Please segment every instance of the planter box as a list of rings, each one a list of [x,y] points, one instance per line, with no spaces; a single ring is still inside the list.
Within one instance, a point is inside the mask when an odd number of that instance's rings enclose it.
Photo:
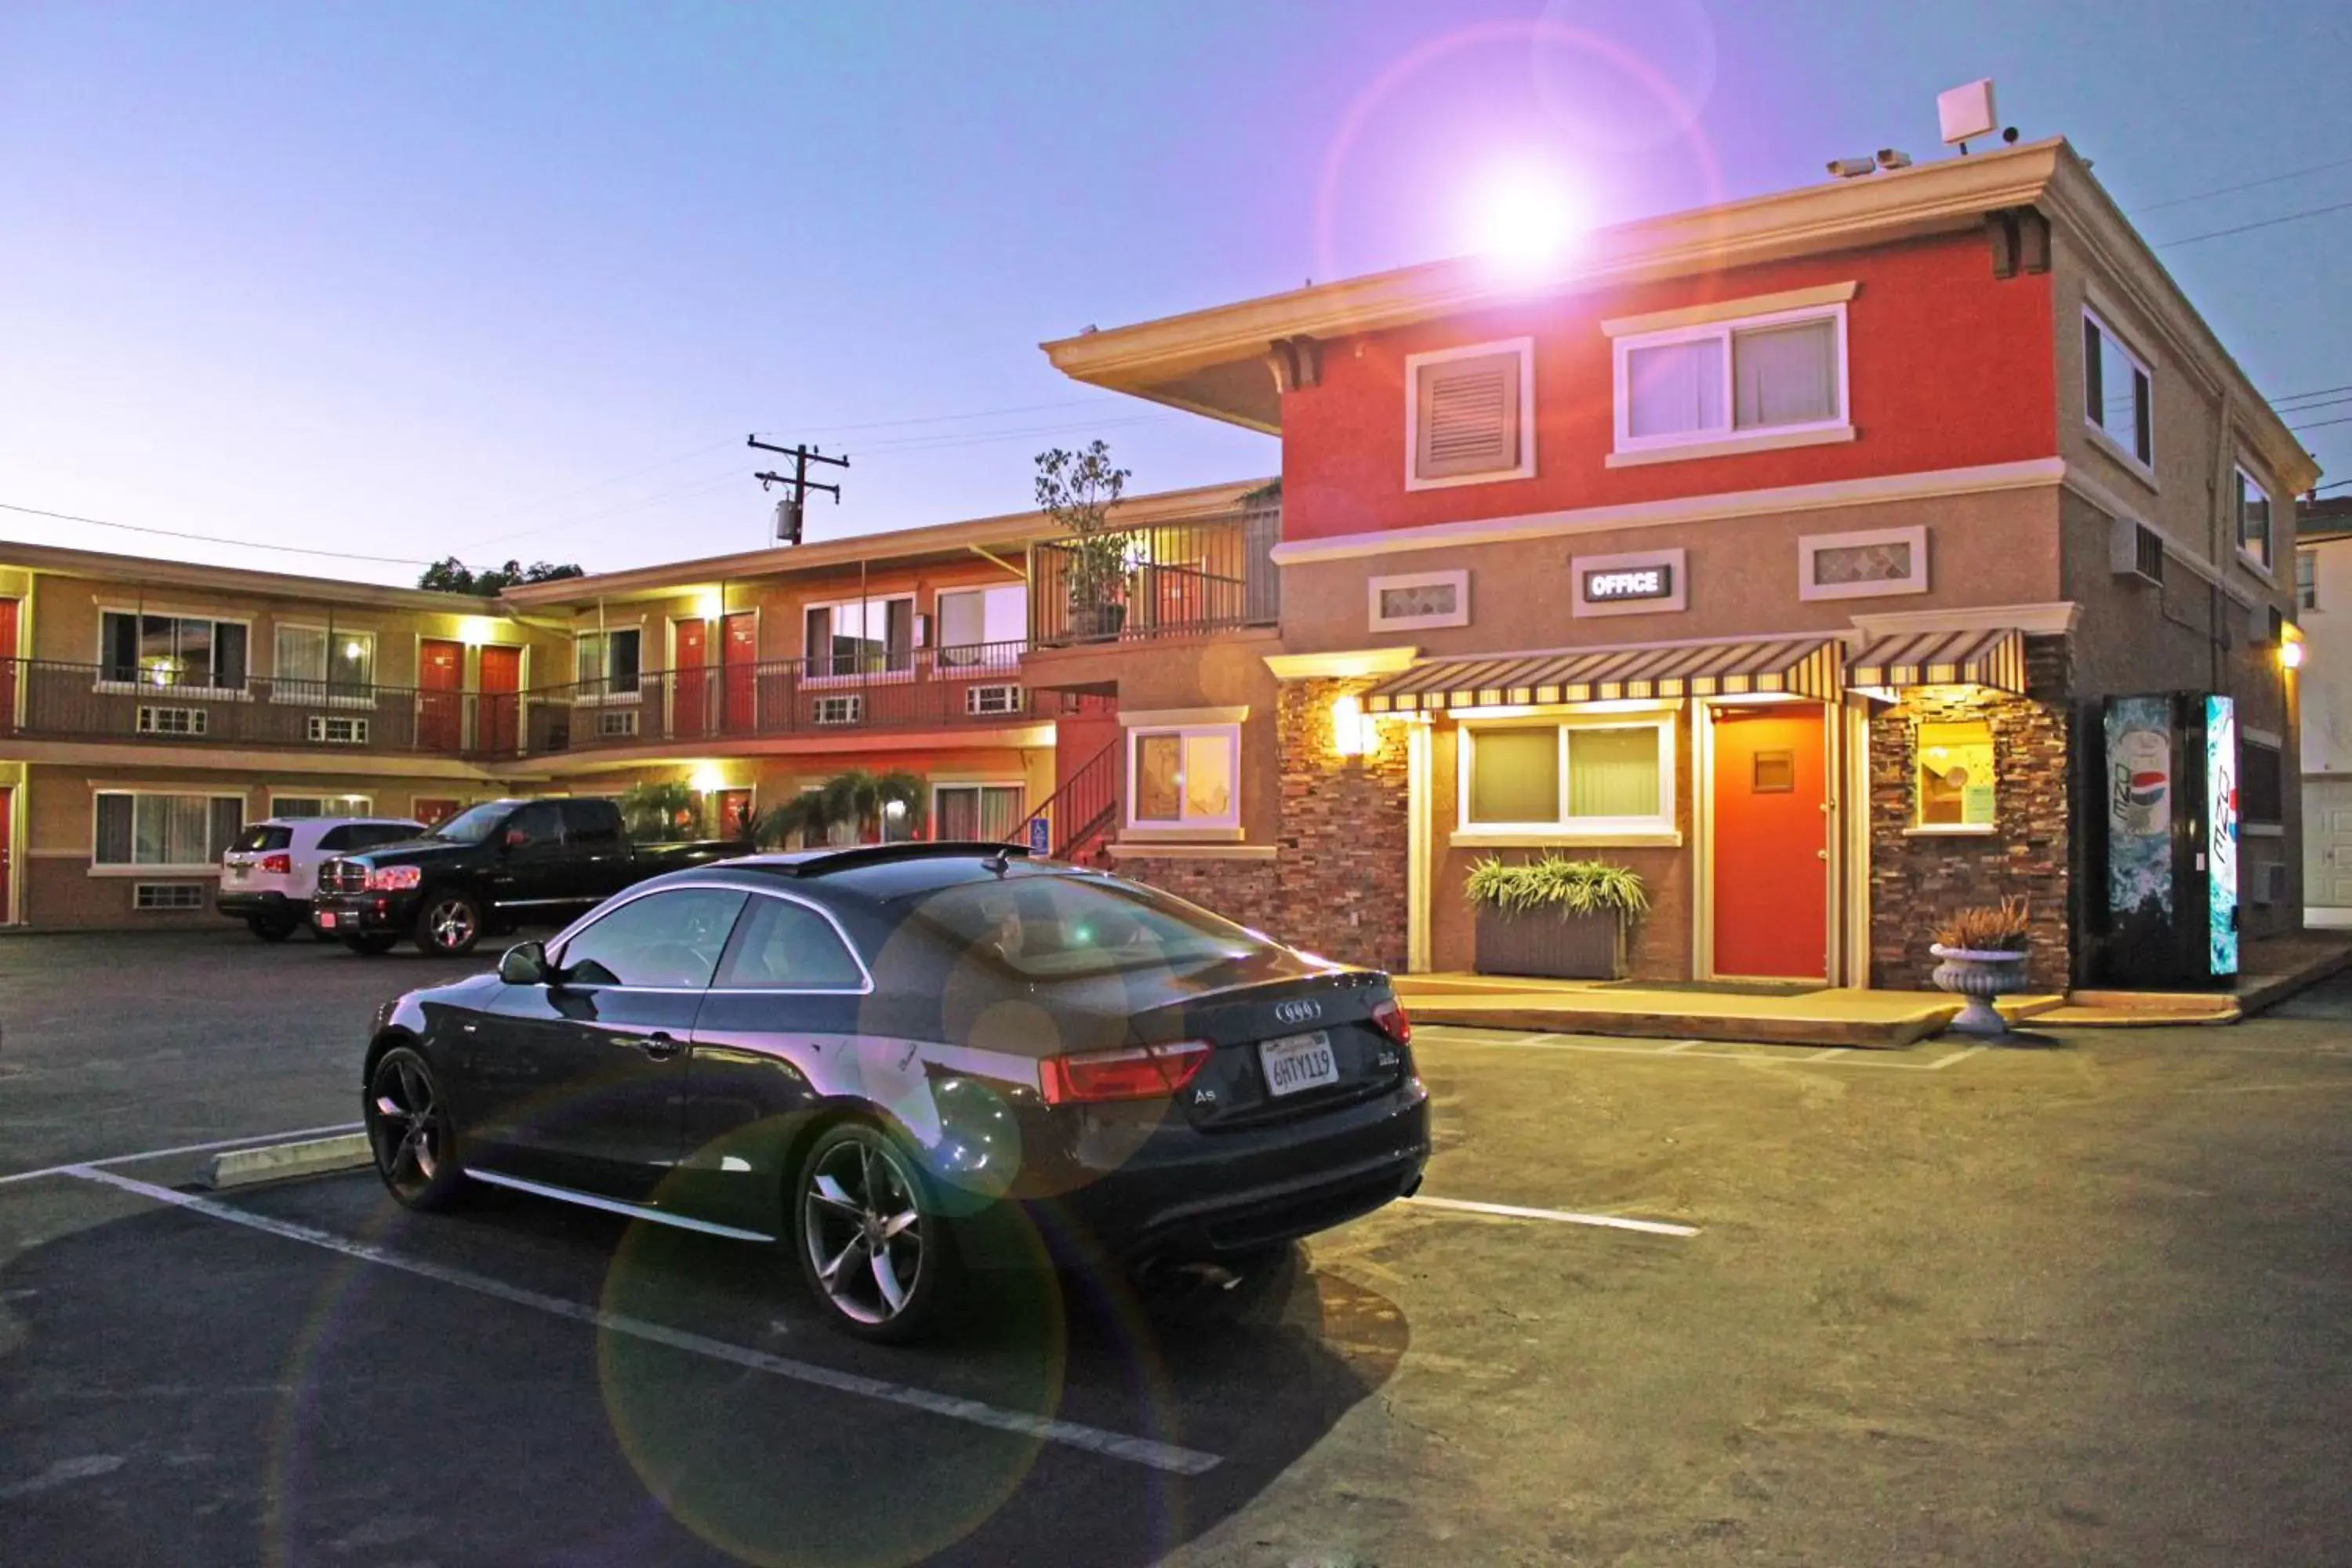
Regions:
[[[1482,906],[1476,910],[1475,971],[1481,973],[1552,978],[1613,980],[1625,976],[1625,921],[1615,911],[1563,917],[1549,913],[1510,913]]]

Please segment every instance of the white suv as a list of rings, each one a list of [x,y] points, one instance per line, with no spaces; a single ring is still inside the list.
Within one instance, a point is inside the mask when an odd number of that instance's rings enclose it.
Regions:
[[[394,818],[293,817],[265,819],[245,826],[224,855],[215,907],[222,915],[244,920],[255,935],[268,942],[280,942],[308,921],[320,864],[324,859],[424,836],[427,829],[416,820]]]

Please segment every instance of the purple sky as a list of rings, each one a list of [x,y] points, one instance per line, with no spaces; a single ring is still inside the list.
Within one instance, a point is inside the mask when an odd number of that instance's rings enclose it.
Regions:
[[[2158,242],[2352,201],[2352,122],[2338,5],[2316,0],[2246,4],[1702,5],[1696,0],[1339,0],[1151,5],[105,5],[16,0],[0,9],[0,502],[247,542],[401,558],[368,563],[0,514],[0,538],[404,582],[431,556],[561,558],[601,570],[761,545],[770,514],[740,442],[749,430],[852,453],[845,503],[811,510],[817,538],[1024,508],[1034,451],[1103,436],[1149,489],[1273,472],[1272,440],[1068,384],[1047,368],[1038,340],[1470,249],[1482,192],[1497,171],[1534,169],[1604,223],[1817,181],[1826,158],[1891,144],[1935,156],[1934,93],[1985,74],[2025,137],[2067,133]],[[2160,251],[2254,378],[2274,398],[2352,384],[2351,210]],[[2325,463],[2352,474],[2352,420],[2304,432]],[[2292,176],[2207,200],[2174,200],[2281,174]],[[2352,416],[2321,399],[2291,425]]]

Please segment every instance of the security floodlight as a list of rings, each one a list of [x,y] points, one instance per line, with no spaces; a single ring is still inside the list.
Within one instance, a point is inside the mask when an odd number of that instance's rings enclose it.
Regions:
[[[1892,148],[1882,148],[1876,153],[1876,163],[1880,168],[1891,171],[1910,167],[1914,162],[1908,153]]]
[[[1827,165],[1828,173],[1834,177],[1848,179],[1867,175],[1874,171],[1877,165],[1874,157],[1864,156],[1853,158],[1842,158],[1831,160]]]

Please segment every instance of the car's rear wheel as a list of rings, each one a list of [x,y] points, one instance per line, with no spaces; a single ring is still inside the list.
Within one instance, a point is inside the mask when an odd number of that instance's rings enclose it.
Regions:
[[[421,952],[446,956],[459,956],[471,951],[484,933],[484,922],[478,904],[462,892],[444,891],[428,896],[418,916],[415,940]]]
[[[278,942],[285,941],[296,929],[298,922],[286,916],[254,915],[247,917],[247,927],[255,936],[266,942]]]
[[[367,956],[379,956],[389,952],[397,939],[389,934],[373,933],[369,934],[346,936],[341,939],[344,945],[352,952]]]
[[[913,1159],[883,1130],[860,1121],[835,1126],[817,1139],[803,1163],[797,1183],[799,1255],[803,1276],[815,1300],[836,1328],[860,1338],[894,1343],[919,1338],[934,1327],[942,1303],[953,1291],[954,1263],[944,1222],[931,1201]]]
[[[430,1211],[449,1207],[462,1190],[463,1175],[440,1089],[430,1064],[413,1047],[399,1045],[385,1051],[371,1071],[363,1118],[379,1175],[396,1201],[412,1209]]]

